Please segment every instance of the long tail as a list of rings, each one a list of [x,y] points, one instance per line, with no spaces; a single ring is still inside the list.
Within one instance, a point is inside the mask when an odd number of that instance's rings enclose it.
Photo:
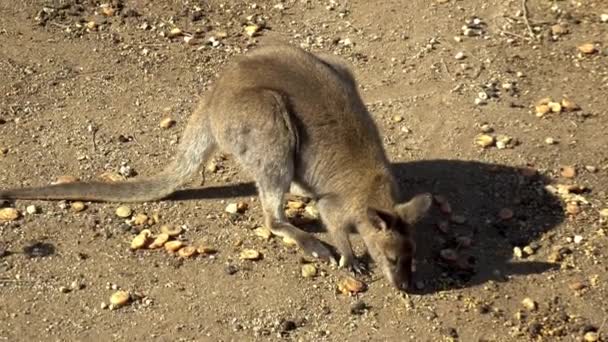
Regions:
[[[151,177],[116,183],[94,182],[80,182],[19,189],[0,190],[0,199],[30,199],[53,200],[76,200],[118,202],[139,202],[159,200],[168,196],[189,179],[211,155],[215,151],[216,143],[207,123],[200,122],[205,119],[201,117],[200,113],[196,113],[192,117],[184,133],[175,158],[165,169],[158,174]]]

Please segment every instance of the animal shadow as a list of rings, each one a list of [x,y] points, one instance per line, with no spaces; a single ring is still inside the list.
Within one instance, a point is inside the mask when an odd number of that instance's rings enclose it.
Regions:
[[[491,280],[504,281],[511,276],[542,273],[556,266],[550,263],[528,260],[513,260],[513,248],[530,246],[534,249],[542,248],[537,240],[564,220],[564,212],[559,200],[545,189],[550,180],[532,170],[472,161],[446,160],[428,160],[393,164],[395,173],[406,198],[422,192],[431,192],[444,198],[449,204],[440,209],[438,204],[417,229],[416,233],[417,247],[417,266],[416,279],[423,284],[418,290],[422,293],[430,293],[441,290],[474,286]]]

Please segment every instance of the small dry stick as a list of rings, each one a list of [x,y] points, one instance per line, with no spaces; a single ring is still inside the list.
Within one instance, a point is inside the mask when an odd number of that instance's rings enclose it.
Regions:
[[[526,26],[531,37],[535,40],[537,39],[535,34],[530,24],[528,16],[529,15],[527,5],[527,0],[522,0],[522,4],[523,18]]]

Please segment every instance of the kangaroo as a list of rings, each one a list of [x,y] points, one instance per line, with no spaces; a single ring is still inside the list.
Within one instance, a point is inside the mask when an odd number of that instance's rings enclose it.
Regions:
[[[420,194],[405,202],[400,202],[400,192],[384,150],[378,129],[360,97],[354,75],[343,59],[327,54],[314,54],[286,44],[270,44],[257,48],[238,58],[227,67],[191,115],[174,159],[164,170],[154,176],[115,183],[81,182],[0,191],[0,199],[83,200],[92,201],[137,202],[159,200],[169,196],[199,170],[200,166],[218,150],[231,154],[244,169],[250,172],[256,182],[266,225],[276,236],[292,238],[304,252],[320,259],[337,263],[331,250],[318,239],[288,222],[283,211],[284,197],[291,188],[299,188],[316,199],[321,220],[330,234],[331,240],[340,255],[339,266],[359,273],[364,269],[355,257],[348,235],[354,229],[360,234],[370,255],[391,284],[401,290],[407,290],[412,278],[412,261],[415,250],[413,238],[415,224],[424,216],[433,201],[430,194]]]

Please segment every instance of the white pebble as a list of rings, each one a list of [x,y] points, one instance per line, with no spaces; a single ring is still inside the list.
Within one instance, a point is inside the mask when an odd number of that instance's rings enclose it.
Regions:
[[[465,58],[466,57],[464,53],[465,52],[458,52],[455,56],[454,58],[457,60],[461,60]]]
[[[573,243],[579,244],[583,241],[583,237],[580,235],[575,235],[573,241],[575,242]]]
[[[601,22],[605,22],[604,23],[608,22],[608,13],[604,13],[606,14],[601,14],[600,17]]]
[[[553,145],[557,143],[557,142],[554,138],[548,137],[545,139],[545,143],[549,145]]]
[[[29,205],[28,207],[27,205],[26,212],[31,215],[38,213],[36,212],[38,212],[38,208],[34,205]]]

